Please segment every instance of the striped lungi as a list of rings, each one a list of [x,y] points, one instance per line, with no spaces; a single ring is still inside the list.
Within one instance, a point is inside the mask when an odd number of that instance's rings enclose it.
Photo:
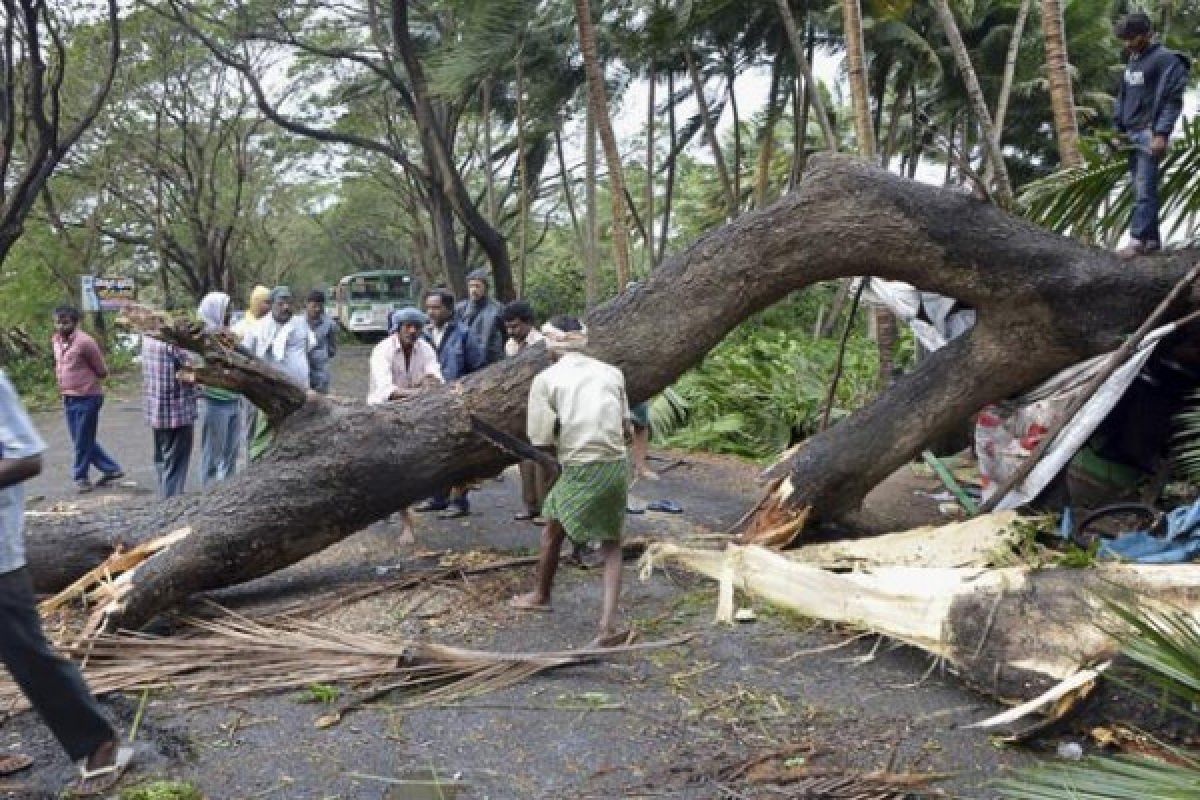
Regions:
[[[578,544],[594,541],[606,542],[620,540],[626,510],[629,469],[627,459],[616,461],[596,462],[579,465],[566,465],[547,496],[542,511],[545,519],[558,521],[572,541]]]

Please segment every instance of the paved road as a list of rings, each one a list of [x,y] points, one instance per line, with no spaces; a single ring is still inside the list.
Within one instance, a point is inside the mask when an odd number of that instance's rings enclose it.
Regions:
[[[98,439],[121,464],[133,486],[120,487],[108,494],[151,493],[156,488],[152,436],[142,414],[140,373],[135,369],[117,389],[110,391],[101,414]],[[29,483],[30,498],[43,497],[46,501],[70,498],[76,495],[71,479],[72,448],[61,411],[40,411],[31,416],[48,444],[42,475]],[[350,345],[340,351],[334,367],[334,393],[350,396],[365,395],[370,345]],[[188,484],[189,491],[200,489],[200,441],[197,427]]]

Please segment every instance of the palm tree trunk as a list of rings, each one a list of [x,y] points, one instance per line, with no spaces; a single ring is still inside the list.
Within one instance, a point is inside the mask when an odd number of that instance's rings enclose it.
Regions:
[[[918,98],[916,81],[910,84],[910,121],[911,126],[910,147],[908,167],[908,178],[914,180],[922,151],[922,143],[920,135],[921,127],[919,120],[920,109],[918,107]]]
[[[699,108],[702,125],[714,157],[718,178],[725,196],[728,220],[737,217],[737,203],[733,186],[705,96],[704,90],[690,45],[684,48],[683,53],[691,81],[694,95]]]
[[[585,303],[589,310],[600,302],[600,288],[598,270],[597,203],[596,198],[597,192],[596,153],[597,141],[595,115],[589,102],[586,108],[585,139],[585,192],[586,214],[585,227],[586,245],[584,249],[585,279]]]
[[[1049,86],[1060,159],[1064,167],[1075,168],[1084,164],[1079,144],[1079,134],[1076,116],[1065,35],[1061,0],[1042,0],[1042,21]]]
[[[865,47],[861,9],[859,0],[841,0],[844,33],[846,42],[848,79],[851,96],[859,154],[868,159],[873,159],[876,151],[873,125],[870,112],[868,79],[865,61]]]
[[[889,116],[886,135],[881,154],[881,164],[884,169],[889,169],[891,161],[896,151],[899,126],[899,121],[903,114],[904,107],[908,100],[908,91],[909,77],[907,73],[899,70],[895,90],[895,94]]]
[[[668,116],[670,147],[670,154],[667,166],[664,206],[657,249],[655,256],[655,266],[661,263],[665,256],[665,250],[669,235],[669,229],[675,183],[678,146],[678,136],[676,120],[674,72],[668,68],[667,73]]]
[[[561,120],[558,120],[553,133],[556,153],[560,174],[560,179],[565,203],[567,207],[572,228],[581,257],[587,259],[588,242],[580,223],[564,155],[561,132]]]
[[[645,169],[646,175],[644,217],[645,221],[644,252],[648,268],[654,267],[654,235],[655,204],[654,191],[655,187],[654,164],[656,140],[655,129],[656,99],[655,101],[657,74],[653,60],[649,66],[647,99],[646,138],[646,162]]]
[[[727,62],[727,76],[728,84],[727,91],[733,119],[733,192],[735,200],[735,205],[740,213],[741,195],[741,158],[742,154],[741,137],[741,121],[735,88],[736,72],[732,57]]]
[[[956,63],[968,94],[972,109],[981,127],[987,155],[994,171],[994,188],[995,198],[1002,207],[1009,208],[1013,206],[1013,193],[1010,180],[985,99],[967,49],[947,0],[932,0],[954,55]]]
[[[755,171],[754,208],[761,208],[766,205],[770,182],[770,167],[774,152],[774,133],[780,114],[782,103],[779,98],[782,73],[782,58],[776,57],[772,65],[770,85],[765,119],[759,135],[759,150]]]
[[[529,184],[528,180],[525,141],[525,117],[523,47],[523,43],[518,49],[515,63],[516,91],[517,159],[519,214],[519,245],[518,296],[523,298],[526,284],[527,268],[529,209],[530,203],[528,188]]]
[[[1004,124],[1022,38],[1029,12],[1032,4],[1032,0],[1022,0],[1014,23],[1004,68],[1001,87],[997,98],[994,123],[996,136],[1002,140]]]
[[[951,118],[950,127],[947,138],[947,142],[946,163],[943,184],[944,188],[952,185],[953,168],[955,161],[955,156],[953,149],[956,143],[955,139],[957,134],[958,115],[957,114]]]
[[[785,27],[796,65],[803,76],[806,100],[804,105],[805,109],[811,104],[820,126],[828,149],[834,152],[838,151],[838,142],[836,133],[833,127],[813,78],[811,68],[810,56],[806,57],[804,46],[800,38],[792,12],[787,0],[775,0]]]
[[[622,290],[630,278],[629,253],[629,237],[625,204],[626,191],[621,160],[611,122],[602,69],[599,63],[589,0],[575,0],[580,41],[587,77],[589,101],[603,148],[608,169],[612,210],[612,234],[618,284]]]
[[[486,196],[489,223],[495,226],[497,219],[497,212],[494,174],[492,166],[493,152],[491,134],[491,78],[485,78],[481,86],[481,100],[483,123],[483,139],[484,157],[483,162],[485,178]]]

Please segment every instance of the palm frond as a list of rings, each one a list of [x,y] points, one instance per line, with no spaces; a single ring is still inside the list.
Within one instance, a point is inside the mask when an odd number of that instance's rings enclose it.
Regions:
[[[1153,797],[1162,800],[1181,800],[1200,796],[1200,772],[1193,767],[1174,765],[1146,757],[1121,757],[1107,758],[1095,757],[1071,764],[1057,764],[1020,771],[1018,776],[998,783],[998,787],[1004,797],[1017,800],[1146,800]]]
[[[1027,185],[1019,199],[1027,216],[1036,222],[1064,234],[1086,235],[1110,241],[1118,237],[1127,225],[1133,202],[1132,187],[1128,179],[1127,148],[1115,149],[1101,140],[1093,139],[1085,143],[1085,167],[1060,171]],[[1200,120],[1184,120],[1182,138],[1174,144],[1162,161],[1160,187],[1161,218],[1170,222],[1165,234],[1169,239],[1186,226],[1194,226],[1200,207]]]

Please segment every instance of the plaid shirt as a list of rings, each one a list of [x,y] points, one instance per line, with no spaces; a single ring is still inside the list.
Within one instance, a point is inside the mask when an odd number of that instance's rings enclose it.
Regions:
[[[141,352],[143,375],[144,402],[143,407],[147,424],[153,429],[172,429],[193,425],[197,418],[197,390],[194,386],[181,383],[176,376],[176,371],[189,365],[188,357],[179,348],[148,337],[143,337]]]

